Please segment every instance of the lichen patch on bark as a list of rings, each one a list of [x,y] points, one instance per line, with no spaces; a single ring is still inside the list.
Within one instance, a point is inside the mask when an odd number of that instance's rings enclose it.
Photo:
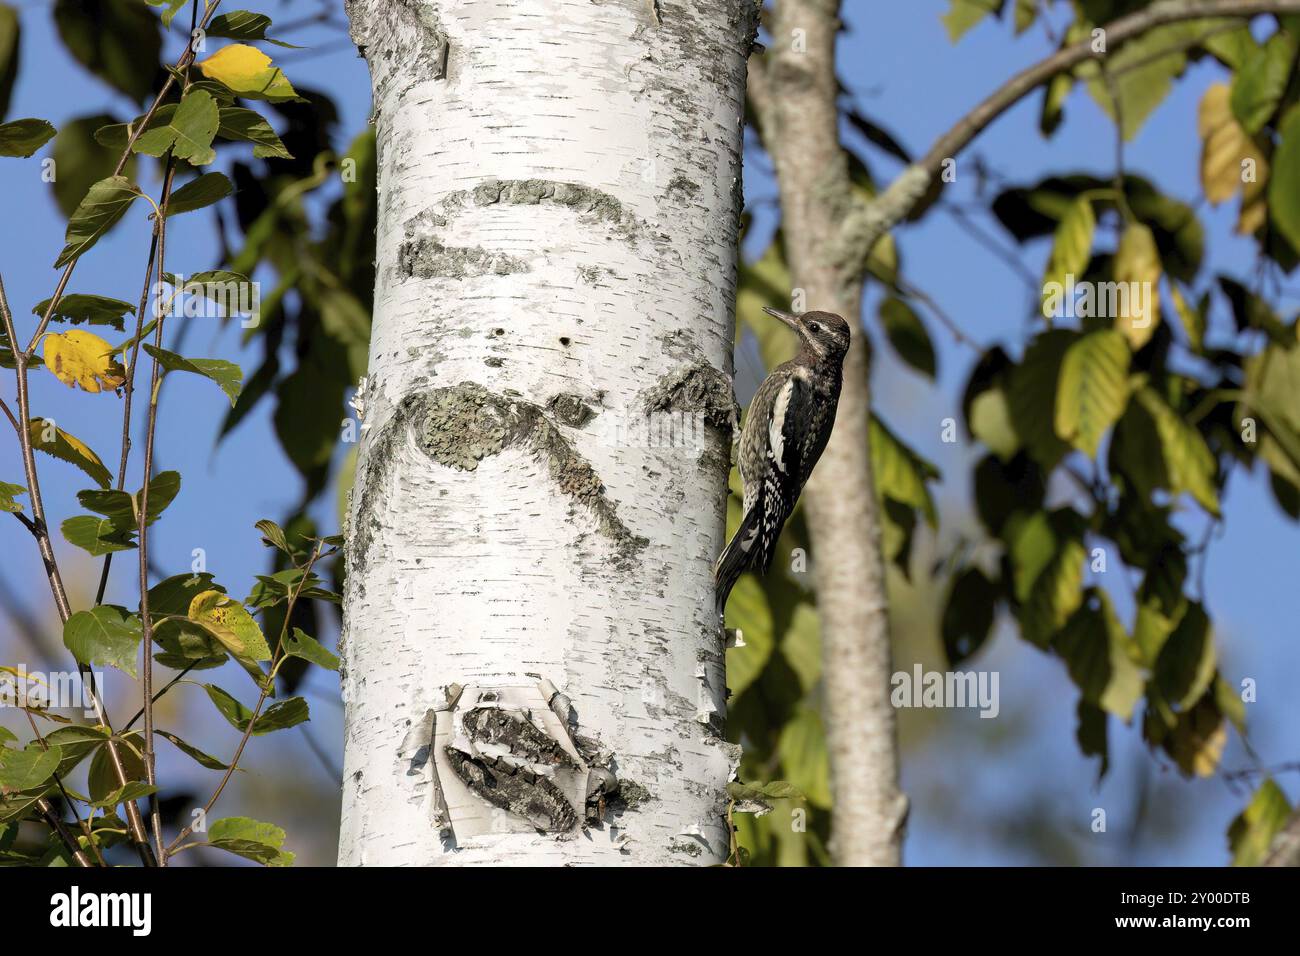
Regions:
[[[561,493],[587,508],[597,519],[600,532],[617,547],[620,564],[628,561],[645,547],[648,540],[631,532],[617,514],[616,505],[606,496],[604,483],[589,462],[579,454],[540,407],[517,398],[496,395],[476,383],[464,383],[455,387],[430,390],[420,401],[424,411],[415,421],[416,437],[422,449],[438,464],[473,472],[483,459],[497,454],[507,447],[524,446],[547,465],[549,474]]]
[[[704,362],[696,362],[667,375],[643,395],[644,408],[649,415],[658,412],[678,412],[702,415],[707,423],[729,434],[735,427],[739,414],[730,379],[726,375]]]
[[[399,249],[399,268],[404,277],[466,279],[489,275],[506,275],[529,272],[531,268],[527,260],[501,252],[492,252],[481,246],[449,246],[432,237],[411,238]]]

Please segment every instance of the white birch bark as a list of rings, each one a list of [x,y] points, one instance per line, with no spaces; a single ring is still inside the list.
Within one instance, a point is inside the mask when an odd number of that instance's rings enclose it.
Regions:
[[[713,614],[711,565],[723,542],[732,396],[730,385],[745,63],[754,27],[752,0],[348,0],[353,35],[372,69],[379,157],[378,276],[359,466],[349,514],[344,618],[345,772],[339,862],[346,865],[715,863],[726,856],[725,790],[737,756],[720,734],[725,705],[722,634]],[[543,679],[572,701],[572,724],[621,788],[605,800],[603,823],[561,834],[539,832],[482,804],[498,831],[468,836],[469,826],[439,829],[441,776],[427,726],[452,685],[535,687]],[[681,413],[686,435],[653,434]]]

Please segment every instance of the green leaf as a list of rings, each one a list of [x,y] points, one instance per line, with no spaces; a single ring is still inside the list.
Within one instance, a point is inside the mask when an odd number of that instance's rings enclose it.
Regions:
[[[64,625],[63,636],[64,644],[77,660],[83,664],[109,666],[118,668],[134,678],[137,674],[138,651],[142,637],[141,622],[133,616],[128,616],[124,609],[109,605],[99,605],[92,609],[74,613]]]
[[[1076,738],[1083,756],[1101,756],[1101,764],[1098,779],[1104,778],[1109,766],[1107,731],[1108,716],[1105,711],[1081,698],[1077,706],[1077,719]]]
[[[84,196],[95,183],[116,173],[122,150],[104,147],[95,137],[106,124],[116,124],[116,117],[105,113],[96,113],[63,122],[48,154],[53,163],[52,172],[57,171],[52,184],[54,197],[64,218],[71,216]],[[136,176],[136,157],[132,154],[119,173],[133,182]]]
[[[201,375],[216,383],[229,397],[233,406],[242,387],[242,371],[239,366],[225,360],[211,359],[187,359],[169,351],[145,343],[144,349],[168,371],[181,371]]]
[[[0,124],[0,156],[25,158],[31,156],[55,135],[56,131],[54,126],[44,119],[29,118]]]
[[[1096,220],[1091,200],[1081,196],[1070,204],[1055,231],[1051,253],[1044,274],[1044,293],[1043,314],[1049,321],[1055,317],[1050,303],[1053,295],[1060,296],[1070,276],[1080,279],[1084,276],[1090,259]]]
[[[1279,31],[1272,36],[1262,48],[1255,51],[1238,71],[1233,81],[1230,102],[1233,113],[1247,133],[1252,136],[1259,132],[1273,115],[1284,93],[1296,59],[1296,42],[1286,31]]]
[[[271,18],[263,14],[242,10],[237,10],[216,17],[211,20],[206,32],[208,38],[224,38],[245,41],[260,40],[287,48],[299,49],[300,47],[267,37],[264,32],[272,25]]]
[[[1060,370],[1066,352],[1078,336],[1076,332],[1063,329],[1052,329],[1037,336],[1027,349],[1020,363],[1011,370],[1007,390],[1007,401],[1013,427],[1031,456],[1047,471],[1051,471],[1064,455],[1068,447],[1055,433],[1054,415],[1048,412],[1055,407]]]
[[[92,800],[104,800],[119,791],[125,785],[119,780],[107,746],[95,749],[87,774],[87,787]],[[147,775],[142,756],[144,747],[142,733],[133,731],[117,737],[116,749],[127,782],[145,782]]]
[[[138,526],[138,509],[143,493],[142,488],[133,495],[117,490],[95,490],[79,492],[77,497],[82,506],[110,518],[124,528]],[[147,524],[156,522],[168,505],[174,500],[180,489],[181,477],[178,472],[169,470],[157,474],[148,482],[148,501]]]
[[[1232,865],[1251,867],[1260,865],[1267,857],[1274,838],[1285,826],[1291,814],[1290,803],[1283,790],[1270,778],[1265,778],[1247,806],[1232,822],[1228,831],[1229,848],[1232,854]]]
[[[62,758],[57,771],[61,777],[65,777],[83,760],[106,741],[110,736],[101,726],[81,726],[74,725],[59,728],[45,735],[46,744],[56,744],[62,749]]]
[[[1128,637],[1104,591],[1097,589],[1089,589],[1082,606],[1070,617],[1061,633],[1054,638],[1053,645],[1065,660],[1072,680],[1080,689],[1085,700],[1128,722],[1138,701],[1142,698],[1145,686],[1143,675],[1130,656]]]
[[[249,722],[252,718],[252,712],[235,698],[219,687],[212,684],[203,684],[204,689],[212,702],[231,725],[242,733],[247,727]]]
[[[191,90],[186,95],[169,121],[164,125],[146,130],[136,141],[133,147],[134,152],[160,157],[170,149],[177,158],[185,159],[195,165],[205,165],[215,161],[215,152],[211,146],[219,125],[219,112],[216,100],[205,90]]]
[[[878,495],[922,512],[932,528],[937,524],[937,514],[926,482],[940,477],[937,469],[909,448],[873,413],[870,422],[869,437],[873,471]]]
[[[14,500],[16,496],[26,494],[26,486],[0,481],[0,511],[12,513],[21,513],[24,509],[22,504]]]
[[[1000,12],[1004,0],[950,0],[950,8],[941,18],[952,42],[957,42],[968,31],[986,17]]]
[[[132,549],[136,547],[134,534],[111,519],[99,518],[89,515],[82,515],[65,519],[60,526],[64,538],[73,545],[86,551],[94,558],[110,553]]]
[[[882,300],[879,309],[879,316],[888,339],[901,359],[932,380],[936,373],[936,361],[933,346],[926,330],[916,313],[907,302],[895,296],[890,296]]]
[[[145,0],[150,6],[163,7],[167,8],[161,12],[161,20],[164,26],[169,26],[174,18],[181,8],[185,6],[189,0]]]
[[[55,0],[54,19],[61,39],[68,52],[89,71],[137,103],[153,93],[153,82],[158,71],[162,48],[158,20],[137,0]]]
[[[220,123],[217,134],[221,138],[233,141],[250,142],[254,144],[253,154],[255,158],[269,158],[292,159],[292,155],[266,119],[253,110],[231,106],[223,106],[220,110]]]
[[[269,519],[262,519],[255,523],[255,527],[262,533],[264,543],[280,550],[292,558],[295,554],[289,546],[283,529],[275,522]]]
[[[1063,107],[1074,87],[1074,76],[1067,71],[1055,75],[1045,86],[1039,121],[1040,133],[1045,137],[1051,136],[1059,126],[1063,118]]]
[[[133,801],[157,792],[158,788],[143,781],[130,781],[125,785],[99,799],[91,801],[91,806],[100,809],[106,809],[114,807],[124,802]]]
[[[212,590],[225,592],[223,587],[215,582],[213,574],[206,572],[195,574],[191,573],[175,575],[166,579],[148,590],[150,612],[155,615],[186,616],[194,598],[201,593]]]
[[[263,823],[244,817],[218,819],[210,825],[208,832],[208,845],[269,866],[290,866],[294,860],[294,854],[281,849],[285,838],[284,830],[274,825]]]
[[[1218,499],[1214,481],[1216,462],[1200,432],[1166,404],[1154,390],[1147,386],[1135,393],[1139,403],[1152,423],[1163,467],[1159,483],[1175,494],[1188,493],[1211,514],[1218,515]],[[1149,456],[1152,445],[1146,444],[1145,454]],[[1137,454],[1144,453],[1140,445]]]
[[[793,717],[783,726],[777,743],[784,777],[805,796],[810,804],[828,810],[831,805],[829,774],[829,758],[822,719],[816,711],[802,705]]]
[[[61,297],[52,315],[53,321],[66,321],[74,324],[108,325],[120,332],[124,330],[124,316],[136,313],[136,306],[127,302],[104,296],[84,294],[68,294]],[[46,298],[32,309],[33,314],[43,317],[53,300]]]
[[[304,698],[296,697],[275,704],[263,712],[253,724],[253,735],[257,736],[294,726],[309,719],[309,708]],[[215,685],[205,683],[204,688],[212,702],[232,726],[242,733],[247,727],[253,713],[232,696]]]
[[[162,730],[156,730],[155,733],[167,740],[202,766],[212,770],[226,770],[230,767],[216,758],[194,747],[175,734]]]
[[[1177,627],[1165,642],[1156,660],[1153,672],[1153,679],[1163,698],[1169,705],[1181,710],[1189,709],[1205,694],[1216,674],[1217,656],[1209,620],[1200,603],[1191,602]]]
[[[122,176],[114,176],[99,181],[91,187],[69,220],[65,236],[65,245],[54,265],[57,269],[76,259],[92,248],[103,235],[124,216],[131,204],[141,194],[130,180]]]
[[[759,784],[747,784],[736,781],[728,782],[727,789],[728,795],[735,801],[760,801],[783,799],[804,799],[804,795],[800,789],[787,781],[775,781]]]
[[[999,595],[998,590],[981,569],[971,567],[955,577],[942,613],[941,634],[950,669],[956,668],[974,655],[983,646],[991,631]]]
[[[221,172],[210,172],[191,180],[170,196],[166,213],[168,218],[179,214],[204,208],[213,204],[231,194],[233,187],[229,179]]]
[[[90,448],[70,434],[54,426],[52,420],[35,417],[29,420],[29,434],[34,448],[76,466],[102,487],[108,487],[112,481],[111,475],[100,459]]]
[[[294,697],[275,704],[265,710],[254,723],[253,735],[258,736],[294,726],[310,720],[308,703],[304,698]]]
[[[1268,189],[1268,201],[1270,213],[1277,228],[1295,249],[1300,249],[1300,104],[1291,108],[1284,117],[1280,130],[1280,144],[1274,156],[1274,166]]]
[[[1082,603],[1083,566],[1086,556],[1084,545],[1076,539],[1068,539],[1061,543],[1046,566],[1035,578],[1020,614],[1022,636],[1040,648],[1046,648],[1061,629]]]
[[[128,123],[109,123],[94,130],[93,137],[96,142],[107,149],[113,151],[119,156],[126,148],[132,133],[144,123],[146,114],[142,114]],[[175,103],[167,103],[159,106],[150,117],[146,130],[151,130],[167,126],[171,121],[179,104]]]
[[[1009,405],[1004,389],[995,387],[981,392],[972,400],[968,425],[973,436],[982,442],[1000,459],[1005,462],[1014,457],[1021,447],[1020,439],[1011,421]]]
[[[1112,95],[1112,86],[1117,95],[1123,139],[1131,140],[1154,110],[1162,103],[1172,89],[1174,79],[1184,71],[1187,63],[1185,45],[1208,30],[1194,23],[1176,23],[1153,29],[1129,41],[1105,58],[1105,68],[1113,77],[1108,83],[1097,63],[1089,61],[1078,69],[1078,74],[1087,79],[1087,91],[1108,116],[1116,120],[1116,105]]]
[[[1103,436],[1120,417],[1129,398],[1128,374],[1131,354],[1123,335],[1111,329],[1103,329],[1084,335],[1068,347],[1060,368],[1055,406],[1055,433],[1094,459]]]
[[[725,613],[725,627],[741,631],[744,646],[729,647],[726,651],[726,680],[733,697],[737,697],[758,679],[773,653],[775,642],[772,613],[762,587],[752,574],[745,574],[738,580],[729,597]]]
[[[3,120],[8,110],[13,87],[17,74],[20,56],[20,37],[21,27],[17,11],[7,4],[0,4],[0,120]]]
[[[0,747],[0,788],[7,792],[30,790],[43,784],[54,775],[62,758],[61,748],[56,745],[48,745],[48,749],[42,749],[39,744],[33,743],[23,750]]]
[[[291,656],[303,659],[332,671],[339,671],[340,659],[314,639],[297,628],[293,628],[290,636],[286,638],[284,645],[285,653]]]

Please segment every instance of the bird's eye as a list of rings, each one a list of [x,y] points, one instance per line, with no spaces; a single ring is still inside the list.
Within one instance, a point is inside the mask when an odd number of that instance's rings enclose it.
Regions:
[[[812,323],[810,326],[810,330],[818,334],[822,329],[821,325],[817,323]]]

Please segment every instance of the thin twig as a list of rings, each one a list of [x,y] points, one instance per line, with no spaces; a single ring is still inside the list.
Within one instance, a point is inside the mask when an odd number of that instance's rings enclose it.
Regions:
[[[322,542],[317,540],[311,556],[305,565],[303,577],[296,583],[287,603],[284,620],[267,677],[263,682],[257,702],[248,720],[240,741],[220,782],[203,808],[203,813],[197,818],[202,819],[214,806],[236,769],[245,747],[251,736],[262,707],[274,683],[278,668],[285,656],[284,646],[293,610],[300,594],[311,575],[313,567],[322,555]],[[166,849],[166,855],[170,856],[182,841],[193,832],[193,823],[183,829]]]
[[[88,843],[94,852],[100,866],[104,866],[105,862],[94,839],[91,828],[81,817],[74,802],[65,788],[59,775],[56,771],[51,776],[72,813],[78,825],[86,835]],[[24,708],[24,712],[36,740],[44,751],[48,752],[49,746],[40,731],[30,711]],[[73,840],[68,848],[78,860],[84,857],[77,843]],[[64,833],[60,831],[60,836],[64,839]],[[88,861],[80,865],[88,866]]]
[[[18,419],[23,426],[18,431],[24,469],[32,511],[32,524],[61,623],[66,624],[72,612],[51,541],[39,484],[30,429],[31,415],[27,376],[29,355],[18,348],[18,340],[2,279],[0,277],[0,318],[14,357],[18,398]],[[105,744],[114,773],[121,786],[126,786],[127,780],[124,766],[112,735],[112,727],[101,697],[89,668],[78,662],[78,666],[98,721],[110,734]],[[130,837],[145,866],[157,865],[147,841],[138,809],[132,801],[125,801]]]
[[[111,176],[120,176],[130,158],[136,141],[145,130],[175,83],[175,74],[169,70],[168,75],[156,97],[138,124],[132,128],[125,147]],[[79,252],[68,263],[61,275],[49,305],[25,351],[26,358],[30,358],[52,318],[80,257]],[[194,45],[190,41],[173,68],[177,71],[187,70],[197,54]],[[200,21],[195,27],[205,27],[214,13],[221,0],[210,0]],[[15,356],[18,350],[15,344]]]
[[[150,390],[146,418],[142,487],[138,504],[138,534],[140,605],[143,652],[141,672],[144,716],[144,762],[147,781],[150,786],[155,786],[155,766],[152,675],[152,627],[148,596],[148,502],[156,432],[159,387],[161,378],[161,364],[155,354],[151,368]],[[166,239],[166,216],[175,170],[174,158],[169,150],[156,227],[158,284],[164,281]],[[160,866],[166,866],[166,854],[163,842],[160,810],[155,793],[150,795],[150,814]],[[161,350],[165,316],[159,315],[156,322],[154,346]]]
[[[170,689],[178,683],[198,664],[197,659],[188,664],[163,687],[152,696],[151,701],[156,704]],[[142,706],[123,727],[123,733],[127,732],[145,714]]]
[[[124,396],[122,433],[120,447],[119,463],[115,487],[118,491],[124,489],[131,445],[131,429],[135,375],[146,310],[149,300],[149,291],[153,282],[153,269],[158,246],[158,233],[156,229],[152,231],[143,287],[139,301],[133,348],[128,362],[123,389]],[[102,604],[105,596],[113,555],[111,551],[105,555],[95,599],[95,606]]]

